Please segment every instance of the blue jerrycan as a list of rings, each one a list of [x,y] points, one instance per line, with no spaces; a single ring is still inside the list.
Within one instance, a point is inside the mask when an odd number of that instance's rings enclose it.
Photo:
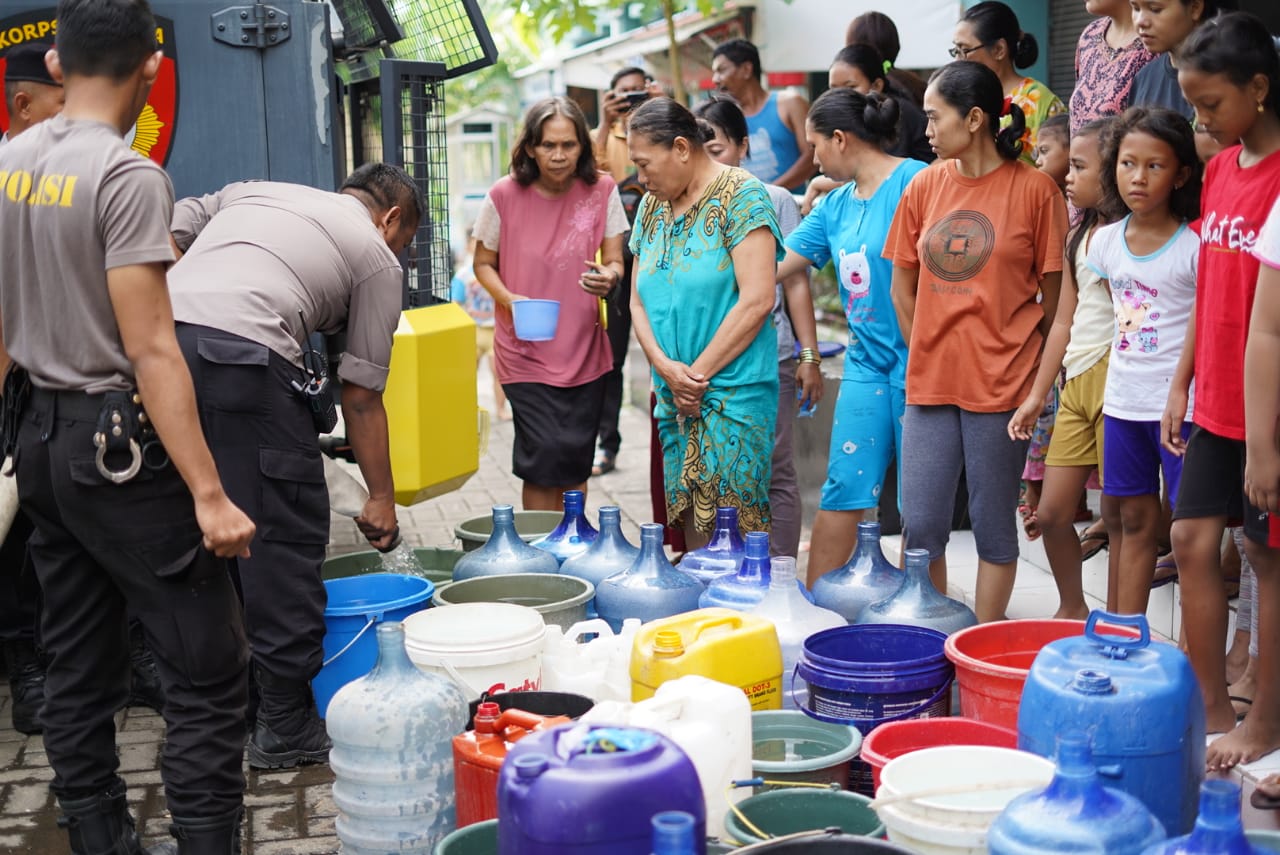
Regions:
[[[1200,781],[1204,777],[1205,715],[1200,689],[1186,656],[1173,645],[1152,640],[1145,615],[1122,616],[1096,610],[1088,618],[1083,635],[1057,640],[1046,645],[1033,661],[1020,702],[1018,720],[1018,748],[1052,758],[1057,734],[1076,729],[1084,730],[1093,743],[1093,757],[1103,784],[1136,797],[1158,818],[1170,836],[1190,832],[1196,816]],[[1103,623],[1127,629],[1123,635],[1102,632],[1098,625]]]

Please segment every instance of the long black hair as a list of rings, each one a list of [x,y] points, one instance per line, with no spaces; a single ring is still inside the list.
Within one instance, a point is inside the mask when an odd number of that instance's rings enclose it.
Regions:
[[[814,130],[829,138],[838,130],[851,134],[863,141],[882,148],[896,140],[899,109],[897,102],[892,98],[873,92],[865,96],[852,89],[842,87],[827,90],[816,99],[810,108],[807,118]]]
[[[989,128],[1000,156],[1015,161],[1023,151],[1021,139],[1026,129],[1026,117],[1017,105],[1011,105],[1009,109],[1010,124],[1001,130],[1000,124],[1005,105],[1005,97],[999,77],[984,65],[971,61],[956,61],[943,66],[931,76],[929,84],[943,99],[963,116],[976,106],[986,114]]]
[[[515,180],[522,186],[528,186],[538,179],[540,172],[535,159],[528,150],[542,143],[543,131],[546,122],[556,116],[563,116],[573,123],[580,151],[575,169],[576,176],[590,186],[597,182],[599,176],[586,120],[581,110],[575,102],[563,96],[546,98],[532,105],[525,114],[521,133],[513,149],[511,160],[511,172]]]
[[[703,124],[711,125],[713,134],[717,127],[731,143],[738,144],[748,140],[750,133],[746,119],[739,105],[731,98],[713,94],[710,99],[698,105],[693,111],[694,116]]]
[[[1169,206],[1174,215],[1185,221],[1190,221],[1199,216],[1202,166],[1195,147],[1194,133],[1185,117],[1171,110],[1156,108],[1130,107],[1116,119],[1103,144],[1101,181],[1104,199],[1107,205],[1125,207],[1118,185],[1116,174],[1119,150],[1125,138],[1132,133],[1143,133],[1162,141],[1172,149],[1179,163],[1179,168],[1185,167],[1188,171],[1188,180],[1181,186],[1174,189],[1169,200]]]
[[[1038,44],[1034,36],[1022,31],[1017,16],[1009,6],[998,0],[986,0],[970,8],[960,20],[970,24],[976,37],[983,46],[990,46],[1000,40],[1004,40],[1015,68],[1025,68],[1035,63],[1038,57]]]
[[[1280,116],[1280,57],[1266,25],[1254,15],[1244,12],[1225,12],[1205,21],[1190,34],[1177,51],[1177,66],[1207,74],[1223,74],[1237,87],[1243,87],[1260,73],[1268,78],[1269,88],[1265,104]]]
[[[1066,249],[1066,260],[1074,265],[1077,253],[1086,235],[1097,225],[1113,222],[1121,218],[1125,212],[1123,206],[1118,207],[1103,194],[1097,206],[1083,209],[1081,220],[1069,234]],[[1089,121],[1081,127],[1072,135],[1071,139],[1097,137],[1100,153],[1105,149],[1111,129],[1115,122],[1115,117],[1109,116]]]

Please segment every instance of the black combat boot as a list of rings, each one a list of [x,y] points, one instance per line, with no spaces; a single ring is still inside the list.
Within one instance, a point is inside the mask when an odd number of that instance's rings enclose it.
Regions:
[[[320,719],[309,684],[305,681],[285,679],[272,674],[259,666],[254,667],[259,696],[256,720],[248,747],[249,767],[256,769],[290,768],[301,765],[326,763],[332,744],[326,732],[324,722]]]
[[[131,675],[130,694],[126,706],[149,708],[158,713],[163,712],[164,694],[156,664],[139,625],[135,623],[130,626],[130,653]]]
[[[202,818],[186,818],[174,816],[170,831],[177,841],[177,855],[241,855],[241,824],[243,809],[239,808],[222,816]]]
[[[43,733],[39,715],[44,701],[45,669],[43,660],[33,643],[28,640],[13,640],[4,642],[4,652],[8,671],[12,702],[12,724],[14,729],[24,734],[30,735]]]
[[[72,855],[175,855],[179,851],[176,845],[168,842],[145,848],[141,844],[135,829],[134,820],[128,810],[125,796],[126,788],[123,781],[118,781],[104,793],[80,799],[58,799],[62,812],[56,823],[68,833]]]

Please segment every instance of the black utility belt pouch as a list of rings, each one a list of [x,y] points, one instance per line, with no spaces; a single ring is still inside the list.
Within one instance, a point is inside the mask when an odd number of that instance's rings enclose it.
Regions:
[[[11,362],[4,377],[0,400],[0,465],[7,459],[9,462],[3,471],[4,475],[12,476],[17,462],[18,450],[17,444],[20,420],[30,398],[32,389],[28,373],[25,369],[16,363]]]
[[[169,464],[169,458],[154,428],[142,406],[139,394],[135,391],[115,391],[106,393],[95,425],[93,440],[96,449],[95,463],[100,475],[112,483],[121,484],[133,479],[143,466],[152,471],[161,470]]]

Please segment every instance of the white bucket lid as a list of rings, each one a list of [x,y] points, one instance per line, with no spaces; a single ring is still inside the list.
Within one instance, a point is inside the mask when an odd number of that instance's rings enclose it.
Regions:
[[[433,666],[447,660],[456,665],[489,665],[502,663],[536,654],[541,650],[546,629],[545,621],[540,613],[531,607],[508,603],[463,603],[416,612],[404,619],[406,651],[415,664]]]

